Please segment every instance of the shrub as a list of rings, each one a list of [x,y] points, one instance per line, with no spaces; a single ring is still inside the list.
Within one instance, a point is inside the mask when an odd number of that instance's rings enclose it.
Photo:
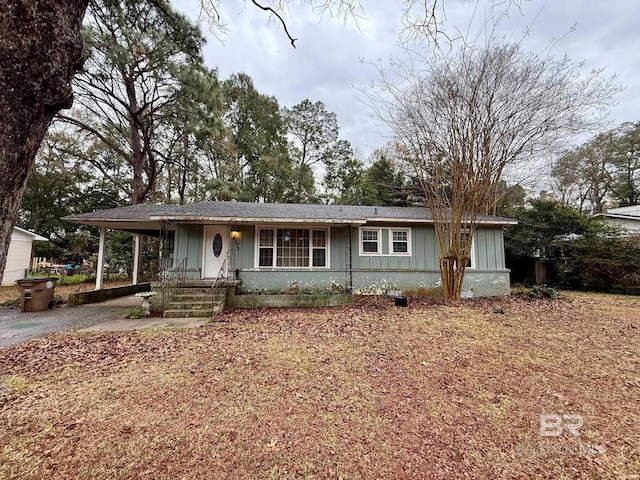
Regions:
[[[580,287],[585,289],[609,292],[614,290],[625,291],[640,286],[640,238],[629,238],[614,237],[610,238],[589,238],[580,240],[572,249],[575,260],[571,273],[579,280]]]
[[[560,295],[555,288],[544,285],[537,285],[532,288],[532,291],[528,293],[528,297],[539,298],[543,298],[555,300],[559,299]]]

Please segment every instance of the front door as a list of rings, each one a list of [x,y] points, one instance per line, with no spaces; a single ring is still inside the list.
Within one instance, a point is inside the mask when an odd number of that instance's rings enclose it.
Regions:
[[[226,277],[228,265],[224,262],[227,259],[229,246],[229,228],[222,226],[204,226],[204,246],[202,278],[215,278],[221,274]]]

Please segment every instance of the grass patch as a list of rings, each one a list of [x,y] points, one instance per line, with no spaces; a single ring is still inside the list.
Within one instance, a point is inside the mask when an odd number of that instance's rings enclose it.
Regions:
[[[0,308],[18,308],[22,305],[22,301],[21,297],[15,297],[17,298],[13,298],[5,300],[1,302],[0,303]]]
[[[4,385],[8,387],[12,390],[18,393],[23,394],[27,393],[31,391],[35,388],[35,384],[29,380],[21,376],[12,376],[7,378],[3,380]]]
[[[76,274],[72,275],[51,275],[52,278],[58,278],[58,285],[76,285],[89,282],[95,282],[95,275],[81,274]]]
[[[145,309],[141,308],[137,308],[133,309],[125,315],[125,318],[132,319],[139,319],[147,316],[147,312]]]
[[[420,478],[633,478],[640,469],[639,435],[640,349],[639,299],[616,295],[571,294],[561,302],[530,297],[473,299],[455,305],[413,297],[406,308],[394,308],[392,299],[358,299],[354,305],[336,308],[231,310],[223,312],[215,325],[195,330],[57,335],[0,351],[0,385],[19,393],[0,409],[0,478],[227,478],[231,479]],[[540,414],[581,414],[585,420],[579,436],[540,437]]]

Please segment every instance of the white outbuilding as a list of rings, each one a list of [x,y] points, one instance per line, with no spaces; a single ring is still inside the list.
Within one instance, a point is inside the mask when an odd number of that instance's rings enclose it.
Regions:
[[[609,222],[621,227],[630,235],[640,235],[640,205],[634,205],[630,206],[613,208],[609,208],[604,215]]]
[[[31,258],[32,244],[33,241],[48,241],[48,239],[27,230],[18,227],[14,227],[12,234],[1,286],[15,285],[16,281],[25,277],[29,267]]]

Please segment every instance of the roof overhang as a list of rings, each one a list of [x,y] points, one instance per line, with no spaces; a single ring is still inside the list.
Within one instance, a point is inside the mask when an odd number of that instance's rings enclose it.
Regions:
[[[400,223],[409,224],[433,224],[436,222],[431,218],[420,219],[412,218],[401,219],[395,218],[369,218],[364,221],[365,224],[396,224]],[[502,226],[513,225],[517,225],[519,221],[512,219],[504,219],[500,218],[495,220],[483,219],[476,220],[474,223],[478,225]]]
[[[363,218],[308,218],[256,217],[189,215],[166,214],[150,215],[142,219],[110,218],[102,216],[95,217],[86,214],[78,217],[70,216],[63,219],[75,223],[154,236],[158,236],[163,225],[170,230],[175,229],[175,224],[193,224],[208,225],[212,224],[231,225],[283,224],[296,225],[307,224],[314,225],[351,225],[355,226],[372,225],[392,225],[402,224],[407,225],[434,224],[434,218],[396,218],[383,216],[379,217],[375,216]],[[497,217],[477,219],[475,223],[480,226],[487,226],[498,227],[516,225],[518,221],[508,218]]]
[[[267,224],[271,223],[284,224],[336,224],[355,225],[366,224],[368,220],[362,219],[338,219],[322,218],[318,219],[302,218],[274,218],[252,217],[217,217],[195,216],[150,216],[151,220],[160,221],[166,221],[176,223],[217,224]]]
[[[161,230],[163,222],[169,222],[168,229],[173,230],[175,224],[198,224],[207,225],[212,224],[235,225],[273,224],[305,224],[350,225],[360,226],[365,225],[398,224],[434,224],[434,219],[421,219],[409,218],[405,219],[389,218],[350,219],[310,218],[265,218],[255,217],[249,218],[233,217],[173,216],[151,216],[149,220],[139,220],[76,218],[68,218],[67,220],[75,223],[148,235],[156,235]],[[487,220],[476,220],[476,224],[486,226],[501,226],[516,225],[518,221],[509,219]]]
[[[622,219],[625,220],[639,221],[640,223],[640,216],[634,215],[617,214],[605,213],[604,216],[608,218]]]
[[[150,236],[159,236],[162,226],[162,222],[153,220],[134,220],[112,219],[71,218],[65,218],[65,220],[75,223],[109,229],[124,231],[136,234],[140,234]],[[170,225],[169,230],[173,229]]]
[[[30,237],[34,241],[49,241],[49,239],[30,231],[16,226],[13,227],[14,230]]]

